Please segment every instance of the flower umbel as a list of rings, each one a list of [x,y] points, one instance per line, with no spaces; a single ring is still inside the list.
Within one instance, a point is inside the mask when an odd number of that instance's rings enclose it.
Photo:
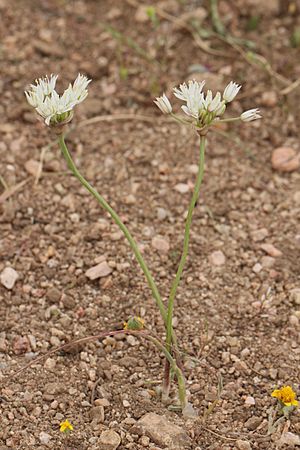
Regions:
[[[299,402],[296,399],[296,394],[292,388],[291,386],[284,386],[280,389],[276,389],[272,392],[271,396],[277,398],[283,406],[293,406],[297,407]]]
[[[134,317],[130,317],[127,322],[124,322],[124,330],[129,330],[138,331],[143,330],[145,321],[139,317],[135,316]]]
[[[73,84],[69,84],[69,86],[61,96],[56,92],[55,87],[58,75],[51,75],[49,80],[48,76],[36,80],[36,84],[30,86],[31,90],[25,92],[26,99],[30,105],[34,107],[38,114],[45,119],[45,124],[50,125],[65,124],[71,120],[73,116],[73,108],[87,97],[88,93],[87,87],[90,82],[86,76],[79,74]]]
[[[73,430],[73,426],[72,425],[68,420],[67,418],[64,422],[60,423],[60,431],[64,433],[68,433],[68,432]]]
[[[199,82],[191,80],[186,83],[182,83],[179,87],[174,87],[174,96],[186,103],[180,107],[186,115],[190,117],[190,122],[181,119],[174,114],[171,115],[182,123],[192,123],[205,134],[209,126],[218,121],[236,121],[241,120],[246,122],[261,118],[258,109],[252,109],[243,113],[238,117],[221,119],[226,109],[226,105],[234,99],[241,88],[241,86],[232,81],[225,87],[223,94],[217,92],[214,96],[210,89],[205,93],[202,91],[206,81]],[[164,114],[172,114],[172,105],[164,93],[163,96],[156,98],[155,103]]]

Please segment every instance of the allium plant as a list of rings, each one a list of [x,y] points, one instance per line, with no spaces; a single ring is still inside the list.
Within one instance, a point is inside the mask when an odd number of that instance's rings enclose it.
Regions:
[[[174,95],[185,103],[181,108],[188,117],[186,119],[173,113],[172,105],[165,94],[154,101],[164,114],[170,114],[175,120],[187,125],[193,125],[200,137],[199,167],[193,194],[189,207],[186,223],[182,255],[175,278],[172,285],[167,308],[165,306],[156,284],[134,238],[115,210],[111,207],[103,197],[82,175],[76,166],[65,142],[64,133],[66,124],[72,120],[74,107],[85,99],[88,94],[87,88],[90,81],[84,75],[79,74],[73,84],[68,87],[61,96],[55,90],[57,75],[53,75],[36,80],[36,84],[30,86],[31,90],[24,92],[28,102],[44,120],[49,127],[53,128],[58,136],[58,144],[71,172],[109,214],[127,239],[136,258],[145,276],[164,322],[167,336],[165,345],[158,339],[149,333],[142,336],[150,341],[164,354],[166,361],[163,388],[163,399],[167,400],[169,396],[170,384],[170,367],[177,378],[180,407],[185,415],[194,415],[193,408],[187,400],[184,376],[181,369],[180,354],[175,333],[172,326],[172,321],[175,297],[188,253],[190,231],[192,216],[199,194],[204,172],[204,158],[206,135],[210,127],[217,122],[242,121],[247,122],[261,117],[257,108],[245,112],[238,117],[226,119],[221,119],[226,109],[227,104],[232,101],[240,90],[240,86],[233,82],[229,83],[222,95],[218,92],[214,97],[212,91],[208,90],[206,94],[202,93],[205,82],[190,81],[174,89]],[[123,324],[126,332],[143,333],[144,321],[138,317],[133,317]]]
[[[198,199],[204,173],[204,167],[206,136],[210,128],[217,123],[239,121],[247,122],[261,118],[261,116],[258,109],[253,109],[243,112],[239,117],[222,118],[226,110],[227,106],[236,96],[241,88],[241,86],[232,81],[225,88],[223,94],[217,92],[214,96],[211,90],[203,91],[205,81],[199,82],[191,80],[186,83],[181,84],[173,90],[175,96],[184,103],[181,107],[182,111],[186,114],[187,118],[174,114],[171,103],[166,95],[156,98],[155,103],[164,114],[169,114],[177,121],[184,124],[193,126],[200,138],[200,147],[198,167],[198,171],[192,197],[189,205],[185,228],[182,254],[175,277],[172,284],[169,297],[167,312],[167,328],[166,347],[169,352],[178,351],[175,344],[175,349],[172,349],[172,341],[173,329],[172,324],[174,303],[177,290],[183,271],[188,254],[191,227],[193,211]],[[170,386],[170,366],[166,359],[163,393],[163,397],[168,397]]]

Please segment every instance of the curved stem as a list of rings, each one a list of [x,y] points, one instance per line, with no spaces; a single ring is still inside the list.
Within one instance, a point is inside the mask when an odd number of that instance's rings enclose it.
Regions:
[[[185,227],[185,231],[183,249],[177,272],[171,288],[168,305],[167,320],[167,330],[166,347],[169,352],[171,350],[172,336],[173,329],[172,324],[174,304],[176,293],[182,274],[187,257],[189,247],[190,231],[193,213],[198,197],[203,178],[204,172],[205,148],[206,140],[206,136],[200,136],[200,145],[199,166],[195,185],[191,201],[189,207]],[[164,387],[165,395],[168,395],[170,381],[169,368],[168,362],[166,363],[165,372]]]
[[[141,254],[137,244],[128,229],[122,221],[120,217],[106,201],[88,182],[81,174],[77,168],[71,156],[65,143],[64,136],[61,134],[58,139],[61,150],[70,170],[73,174],[80,182],[96,199],[103,208],[107,211],[126,237],[132,249],[141,268],[144,273],[161,314],[166,323],[167,315],[166,311],[157,287],[153,278]]]
[[[96,199],[99,203],[110,215],[114,221],[119,227],[127,239],[146,278],[162,317],[166,327],[167,323],[167,312],[164,305],[156,284],[140,251],[137,244],[128,229],[122,221],[118,214],[114,210],[106,201],[88,182],[81,174],[77,168],[69,152],[64,139],[64,135],[60,134],[58,139],[59,145],[70,170],[73,174],[80,182]],[[177,337],[172,329],[172,340],[175,348],[178,352]]]

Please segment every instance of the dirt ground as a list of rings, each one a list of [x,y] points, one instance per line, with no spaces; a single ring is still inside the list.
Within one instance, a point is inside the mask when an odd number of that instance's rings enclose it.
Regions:
[[[300,176],[297,161],[288,173],[272,168],[272,152],[278,147],[290,147],[299,153],[299,83],[291,84],[300,77],[299,48],[299,4],[295,1],[221,0],[219,10],[227,35],[215,33],[207,2],[192,0],[159,0],[150,4],[132,0],[0,0],[1,41],[0,64],[0,178],[0,275],[8,265],[19,274],[12,289],[0,286],[0,449],[124,450],[149,448],[231,450],[295,448],[300,442],[299,410],[268,433],[268,419],[276,401],[269,395],[275,387],[290,384],[299,394],[300,312],[299,250],[300,246]],[[79,168],[122,217],[137,240],[166,300],[180,255],[186,210],[195,179],[198,145],[196,133],[165,118],[152,102],[154,97],[188,79],[207,80],[207,86],[218,91],[232,79],[244,85],[227,114],[236,115],[255,106],[261,109],[263,120],[247,124],[234,124],[209,134],[204,183],[193,220],[190,253],[178,293],[174,323],[181,345],[190,400],[200,415],[196,420],[187,420],[163,406],[158,394],[162,376],[163,358],[156,349],[134,336],[110,337],[46,356],[42,361],[17,374],[28,362],[69,341],[117,328],[131,313],[143,317],[148,328],[163,339],[164,329],[147,284],[123,236],[110,219],[69,173],[50,130],[43,125],[26,102],[23,91],[36,77],[58,72],[58,87],[63,90],[80,72],[92,78],[88,99],[77,108],[67,142]],[[139,428],[139,420],[148,413],[155,413],[165,421],[172,437],[176,425],[181,428],[184,443],[170,442]],[[91,282],[84,273],[100,261],[106,261],[112,270],[109,275]],[[74,426],[73,433],[61,434],[58,424],[67,418]],[[221,397],[210,414],[206,413],[216,398],[219,381],[224,382]],[[103,442],[106,430],[115,431],[107,435],[112,442]]]

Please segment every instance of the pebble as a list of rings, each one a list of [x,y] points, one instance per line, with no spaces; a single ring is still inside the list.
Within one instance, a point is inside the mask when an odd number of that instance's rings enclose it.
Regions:
[[[168,253],[170,247],[169,242],[165,239],[159,236],[156,236],[152,238],[152,240],[151,244],[153,248],[161,252],[162,253]]]
[[[255,405],[255,401],[254,397],[250,396],[247,396],[245,400],[245,405],[248,406],[253,406]]]
[[[257,263],[253,266],[252,271],[257,274],[260,273],[263,267],[262,266],[260,263]]]
[[[251,445],[248,441],[240,440],[240,439],[236,441],[236,446],[238,450],[251,450]]]
[[[87,270],[85,274],[90,280],[94,280],[99,278],[108,276],[112,271],[112,268],[108,265],[106,261],[104,261],[94,266]]]
[[[102,432],[100,436],[100,446],[101,450],[116,450],[119,446],[121,443],[121,439],[118,433],[117,433],[113,430],[107,430]]]
[[[132,427],[131,431],[140,435],[146,434],[153,441],[157,444],[162,447],[172,448],[174,450],[183,450],[186,446],[190,444],[190,440],[188,436],[182,428],[170,422],[165,416],[152,413],[147,413],[139,419],[137,423]]]
[[[268,235],[269,234],[267,229],[265,228],[260,228],[262,229],[258,229],[251,232],[251,237],[254,242],[256,242],[263,241]]]
[[[253,431],[259,426],[262,421],[263,420],[259,417],[254,416],[252,417],[251,417],[246,421],[245,426],[248,430]]]
[[[10,290],[14,288],[15,283],[19,277],[19,274],[11,267],[7,267],[1,272],[0,276],[0,280],[1,284],[7,289]]]
[[[283,432],[280,438],[279,443],[279,444],[283,445],[287,445],[292,447],[300,445],[300,436],[291,432]]]
[[[51,438],[51,437],[48,433],[44,432],[41,432],[39,435],[39,439],[42,444],[46,445],[50,442]]]
[[[26,162],[24,166],[26,171],[31,175],[35,177],[38,175],[41,167],[40,163],[41,162],[31,159],[27,161]]]
[[[180,183],[179,183],[175,185],[174,189],[178,192],[182,194],[184,194],[188,192],[189,192],[190,188],[188,184]]]
[[[261,99],[261,103],[263,106],[272,107],[276,106],[278,101],[278,99],[277,95],[275,91],[266,91],[262,94]]]
[[[300,305],[300,288],[297,288],[293,289],[290,293],[290,297],[291,301],[295,303],[296,305]]]
[[[97,406],[101,406],[106,407],[110,406],[110,403],[108,399],[104,398],[99,398],[101,399],[96,399],[94,402],[95,405]]]
[[[20,336],[16,338],[13,345],[13,350],[16,355],[20,355],[25,353],[29,351],[30,349],[30,344],[28,339],[27,336],[21,337],[23,336]]]
[[[271,160],[273,169],[278,171],[285,172],[291,172],[299,169],[300,165],[300,153],[296,154],[298,153],[292,148],[288,147],[279,147],[273,151]]]
[[[282,254],[283,253],[272,244],[264,243],[266,244],[261,244],[261,249],[267,253],[270,256],[275,258],[281,256]]]
[[[56,365],[56,360],[51,358],[47,358],[47,359],[44,364],[44,368],[46,368],[48,370],[53,371],[55,369]]]
[[[222,251],[218,250],[216,251],[215,251],[209,256],[209,260],[212,265],[217,266],[221,266],[225,264],[226,260],[225,256]]]
[[[122,402],[124,407],[126,408],[130,407],[130,403],[126,400],[122,400],[124,401]]]
[[[90,416],[92,420],[97,422],[98,423],[103,423],[105,418],[104,409],[104,407],[102,406],[94,406],[96,407],[92,407],[90,411]]]
[[[275,258],[274,258],[270,256],[263,256],[261,259],[261,264],[263,268],[269,268],[273,267],[273,266],[275,263]]]
[[[61,291],[54,287],[52,287],[48,289],[46,293],[46,299],[51,303],[55,304],[59,303],[59,302],[61,298]]]
[[[167,211],[163,208],[159,207],[158,209],[157,207],[157,219],[161,221],[165,220],[168,216],[168,211]]]

